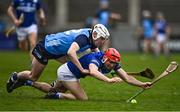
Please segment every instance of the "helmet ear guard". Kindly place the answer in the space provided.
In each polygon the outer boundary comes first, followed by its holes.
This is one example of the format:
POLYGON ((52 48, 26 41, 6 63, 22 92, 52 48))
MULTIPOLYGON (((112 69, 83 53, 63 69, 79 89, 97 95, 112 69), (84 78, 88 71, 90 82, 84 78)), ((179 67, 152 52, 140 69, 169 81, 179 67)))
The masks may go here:
POLYGON ((116 63, 120 62, 121 58, 120 54, 119 53, 116 49, 112 48, 108 48, 105 52, 103 59, 103 62, 107 61, 107 59, 108 59, 113 62, 118 62, 116 63))
POLYGON ((105 39, 108 39, 110 35, 109 32, 105 26, 101 24, 96 24, 93 29, 93 33, 96 32, 97 34, 95 37, 93 34, 92 38, 95 40, 101 37, 105 39))

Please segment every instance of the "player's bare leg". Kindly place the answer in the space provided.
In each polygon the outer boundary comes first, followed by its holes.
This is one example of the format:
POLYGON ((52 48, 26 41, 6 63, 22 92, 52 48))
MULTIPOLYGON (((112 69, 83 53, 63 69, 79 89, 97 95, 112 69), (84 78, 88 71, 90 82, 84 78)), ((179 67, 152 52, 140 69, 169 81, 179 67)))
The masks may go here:
POLYGON ((28 42, 25 38, 24 40, 20 40, 18 46, 19 44, 19 48, 23 51, 28 51, 28 42))
POLYGON ((33 56, 34 57, 31 52, 32 52, 32 51, 36 44, 37 40, 37 33, 33 32, 31 34, 30 32, 28 39, 29 39, 30 47, 30 54, 31 60, 33 60, 33 56))
POLYGON ((152 40, 145 39, 144 42, 144 48, 143 49, 144 53, 149 53, 153 51, 151 46, 152 44, 152 40))
POLYGON ((144 40, 143 45, 144 46, 143 49, 144 53, 147 53, 148 51, 147 47, 148 47, 147 43, 148 44, 147 40, 144 40))
POLYGON ((64 93, 68 90, 61 84, 63 83, 59 81, 55 81, 55 84, 53 86, 45 82, 34 82, 29 80, 27 81, 26 81, 25 85, 27 86, 31 86, 41 91, 46 93, 51 92, 55 92, 53 93, 58 92, 64 93))
MULTIPOLYGON (((75 100, 76 98, 73 94, 69 93, 65 93, 68 89, 65 87, 64 86, 62 82, 63 81, 56 80, 56 85, 55 83, 54 89, 55 89, 57 93, 55 93, 56 95, 59 91, 60 93, 60 99, 66 99, 75 100)), ((52 92, 53 92, 53 91, 52 90, 52 92)))
POLYGON ((13 73, 7 82, 7 86, 6 84, 7 90, 9 93, 13 91, 13 89, 23 86, 27 79, 28 80, 34 81, 38 80, 38 79, 40 76, 46 65, 44 65, 40 63, 34 58, 32 63, 32 67, 31 71, 28 71, 28 70, 17 73, 13 73))
MULTIPOLYGON (((54 93, 50 93, 45 96, 45 98, 58 99, 64 99, 77 100, 75 99, 80 100, 88 100, 88 98, 85 92, 81 87, 79 81, 62 81, 63 86, 72 93, 59 93, 61 92, 54 93)), ((59 81, 57 83, 57 85, 59 85, 58 83, 62 83, 59 81)))
MULTIPOLYGON (((62 81, 63 86, 69 90, 75 97, 76 99, 81 100, 88 100, 88 98, 83 88, 81 88, 79 81, 62 81)), ((62 98, 69 99, 73 98, 71 96, 71 98, 64 94, 62 94, 62 98)))
POLYGON ((69 93, 64 93, 68 90, 63 86, 61 81, 56 81, 56 84, 53 86, 50 85, 50 84, 43 82, 33 82, 29 80, 27 81, 26 81, 25 85, 27 86, 31 86, 43 92, 48 93, 45 97, 46 98, 48 98, 59 99, 59 95, 59 93, 61 97, 60 98, 61 99, 68 99, 75 100, 76 98, 73 94, 69 93))
MULTIPOLYGON (((32 85, 31 86, 43 92, 48 93, 49 91, 53 91, 53 87, 49 84, 44 82, 32 82, 32 85)), ((28 82, 27 81, 27 83, 28 83, 28 82)))
POLYGON ((41 64, 36 58, 33 58, 32 64, 32 68, 30 72, 24 71, 18 73, 18 78, 22 79, 35 81, 38 80, 38 79, 40 76, 46 65, 41 64))
POLYGON ((56 82, 54 86, 50 85, 54 88, 55 88, 55 91, 58 92, 64 93, 67 92, 67 88, 64 87, 62 83, 62 81, 60 81, 56 80, 56 82))
MULTIPOLYGON (((69 93, 61 93, 61 99, 66 99, 73 100, 77 100, 77 99, 73 94, 69 93)), ((81 100, 80 98, 79 100, 81 100)))
POLYGON ((160 52, 160 48, 161 50, 160 46, 161 47, 159 42, 157 42, 156 49, 156 56, 159 56, 160 52))
POLYGON ((163 51, 165 56, 169 57, 170 53, 169 55, 169 49, 167 43, 167 42, 166 40, 163 44, 163 51))

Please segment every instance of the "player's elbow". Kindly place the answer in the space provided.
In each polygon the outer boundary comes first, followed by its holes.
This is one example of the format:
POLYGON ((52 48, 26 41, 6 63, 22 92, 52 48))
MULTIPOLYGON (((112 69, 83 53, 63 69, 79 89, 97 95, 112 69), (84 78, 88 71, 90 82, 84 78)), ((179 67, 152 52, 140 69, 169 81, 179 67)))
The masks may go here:
POLYGON ((96 71, 92 69, 89 69, 89 75, 94 76, 95 73, 96 75, 96 71))
POLYGON ((69 51, 68 49, 67 55, 71 57, 76 53, 73 52, 76 52, 70 49, 69 51))
POLYGON ((93 64, 90 64, 89 67, 89 75, 94 76, 97 74, 98 74, 99 71, 98 70, 97 66, 93 64))
POLYGON ((39 15, 41 19, 45 19, 45 14, 43 10, 44 9, 40 9, 39 15))
POLYGON ((74 57, 72 53, 71 52, 67 52, 67 55, 70 59, 74 57))
POLYGON ((10 6, 7 10, 7 14, 10 15, 10 10, 11 12, 10 6))
POLYGON ((12 11, 13 13, 13 9, 10 5, 7 10, 7 14, 10 15, 11 13, 12 11))

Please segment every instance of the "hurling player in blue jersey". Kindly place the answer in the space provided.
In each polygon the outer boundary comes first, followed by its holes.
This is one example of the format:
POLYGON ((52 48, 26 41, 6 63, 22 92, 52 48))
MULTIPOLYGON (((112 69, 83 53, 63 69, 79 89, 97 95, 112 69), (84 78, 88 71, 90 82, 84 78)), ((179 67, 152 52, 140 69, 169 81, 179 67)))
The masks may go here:
POLYGON ((170 28, 162 12, 158 12, 157 15, 157 16, 154 27, 155 31, 155 36, 157 44, 156 49, 156 55, 158 56, 160 53, 162 49, 164 53, 166 56, 169 56, 169 48, 167 46, 167 42, 169 38, 170 32, 170 28))
POLYGON ((48 83, 42 82, 37 82, 29 81, 29 80, 25 82, 25 85, 32 86, 44 92, 49 92, 46 96, 46 98, 59 99, 69 99, 76 100, 74 99, 81 100, 87 100, 88 98, 84 90, 80 85, 80 78, 85 78, 86 76, 90 76, 102 81, 109 83, 113 83, 120 82, 124 81, 132 85, 144 88, 145 89, 149 88, 152 84, 148 82, 141 82, 137 80, 133 77, 129 75, 122 69, 120 64, 119 63, 121 58, 119 53, 116 49, 112 48, 108 48, 105 52, 93 52, 85 55, 80 58, 79 60, 84 69, 89 69, 89 74, 84 74, 78 69, 76 65, 75 65, 70 61, 60 66, 57 71, 57 79, 54 84, 54 86, 50 86, 48 83), (106 75, 112 70, 114 70, 117 74, 119 77, 108 78, 106 75), (65 93, 67 90, 71 92, 69 93, 65 93))
POLYGON ((54 59, 62 63, 64 63, 69 59, 74 63, 81 72, 81 73, 88 74, 89 72, 87 69, 83 68, 78 59, 77 53, 83 52, 84 51, 88 49, 90 49, 93 51, 99 51, 98 47, 102 46, 107 39, 108 39, 110 35, 107 29, 104 25, 100 24, 96 24, 93 29, 85 28, 83 29, 71 30, 54 34, 47 35, 44 39, 37 44, 33 50, 32 53, 35 57, 32 62, 32 67, 31 72, 27 71, 23 71, 18 73, 12 73, 12 75, 9 79, 7 83, 7 90, 8 92, 12 92, 13 88, 18 85, 23 80, 29 80, 36 81, 40 76, 47 64, 49 59, 54 59))
MULTIPOLYGON (((28 49, 28 43, 29 41, 30 51, 35 47, 37 40, 37 31, 38 31, 36 19, 36 12, 38 12, 39 17, 42 23, 42 25, 45 25, 45 16, 44 11, 43 11, 41 2, 38 0, 12 0, 12 2, 7 11, 9 15, 16 27, 16 30, 18 38, 19 44, 19 48, 24 51, 27 51, 28 49), (21 17, 24 19, 20 20, 20 18, 21 17)), ((33 57, 30 52, 30 56, 32 60, 33 58, 33 57)))

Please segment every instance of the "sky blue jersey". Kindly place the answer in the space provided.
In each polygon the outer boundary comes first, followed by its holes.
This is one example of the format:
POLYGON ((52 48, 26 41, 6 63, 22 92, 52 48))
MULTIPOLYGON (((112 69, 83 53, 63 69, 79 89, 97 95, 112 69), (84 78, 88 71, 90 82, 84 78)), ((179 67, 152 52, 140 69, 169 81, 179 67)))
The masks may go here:
POLYGON ((149 19, 144 19, 142 23, 143 27, 143 29, 144 37, 148 39, 149 37, 149 39, 152 38, 153 38, 153 24, 151 20, 149 19))
POLYGON ((56 55, 66 55, 68 50, 73 42, 75 42, 79 45, 80 49, 77 53, 82 52, 90 48, 90 49, 94 49, 97 48, 97 47, 93 45, 91 35, 91 29, 87 28, 85 28, 83 29, 71 30, 54 34, 47 35, 45 38, 45 49, 50 53, 56 55))
POLYGON ((36 24, 36 19, 35 14, 36 16, 36 11, 40 9, 41 7, 42 6, 40 1, 38 0, 13 0, 12 2, 12 6, 15 10, 17 18, 19 18, 22 13, 24 14, 24 20, 22 24, 21 23, 20 27, 27 27, 33 24, 36 24))
POLYGON ((104 25, 108 28, 109 28, 109 24, 110 12, 108 9, 102 9, 98 11, 96 15, 98 18, 98 22, 104 25))
MULTIPOLYGON (((81 57, 79 60, 81 64, 84 69, 89 69, 89 65, 92 63, 96 65, 101 73, 106 74, 107 74, 112 70, 109 70, 105 67, 103 62, 102 59, 104 55, 104 53, 102 52, 93 52, 88 54, 87 54, 81 57)), ((81 73, 79 69, 78 69, 76 65, 75 65, 70 61, 68 61, 67 64, 68 67, 71 72, 78 78, 83 78, 87 75, 81 74, 81 73)), ((120 68, 121 68, 120 64, 118 62, 114 69, 115 71, 119 69, 120 68)))

